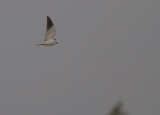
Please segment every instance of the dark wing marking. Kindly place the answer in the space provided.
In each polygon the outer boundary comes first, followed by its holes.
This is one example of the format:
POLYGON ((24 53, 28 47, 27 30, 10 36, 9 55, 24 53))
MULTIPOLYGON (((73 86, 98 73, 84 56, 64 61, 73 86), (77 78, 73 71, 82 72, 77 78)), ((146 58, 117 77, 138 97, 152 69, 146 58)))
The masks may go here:
POLYGON ((47 18, 47 24, 46 29, 45 38, 44 42, 51 39, 54 39, 55 33, 56 35, 56 30, 54 25, 50 17, 48 15, 47 18))
POLYGON ((50 17, 48 15, 47 18, 47 25, 46 29, 47 31, 53 26, 54 26, 52 21, 50 17))

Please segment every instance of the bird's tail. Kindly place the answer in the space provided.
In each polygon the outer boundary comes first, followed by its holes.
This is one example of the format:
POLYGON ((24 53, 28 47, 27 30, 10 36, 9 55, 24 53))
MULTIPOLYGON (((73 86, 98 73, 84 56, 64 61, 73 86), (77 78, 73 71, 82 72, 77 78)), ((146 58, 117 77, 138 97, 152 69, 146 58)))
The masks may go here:
POLYGON ((35 45, 45 45, 42 43, 38 44, 35 45))

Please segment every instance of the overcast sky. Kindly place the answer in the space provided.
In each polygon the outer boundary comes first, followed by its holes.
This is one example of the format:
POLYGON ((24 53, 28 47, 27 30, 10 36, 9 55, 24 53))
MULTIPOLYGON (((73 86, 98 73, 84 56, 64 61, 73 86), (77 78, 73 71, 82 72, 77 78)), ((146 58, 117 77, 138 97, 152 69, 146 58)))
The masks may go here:
POLYGON ((3 115, 106 115, 112 107, 116 103, 121 99, 124 103, 124 108, 132 115, 158 115, 160 106, 160 21, 160 0, 1 0, 0 3, 0 114, 3 115), (43 42, 46 28, 46 16, 49 15, 53 21, 57 31, 56 38, 59 44, 55 46, 48 47, 42 46, 36 46, 35 44, 43 42))

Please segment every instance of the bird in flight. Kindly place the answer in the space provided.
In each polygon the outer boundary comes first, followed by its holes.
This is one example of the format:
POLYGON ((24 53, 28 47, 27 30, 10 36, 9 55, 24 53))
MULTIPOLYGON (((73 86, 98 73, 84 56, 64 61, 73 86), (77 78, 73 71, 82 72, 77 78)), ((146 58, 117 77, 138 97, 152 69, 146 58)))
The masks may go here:
POLYGON ((50 17, 48 15, 47 17, 47 21, 46 28, 45 39, 43 43, 37 44, 38 45, 50 46, 58 44, 58 42, 57 42, 55 38, 54 40, 54 37, 56 33, 55 27, 50 17))

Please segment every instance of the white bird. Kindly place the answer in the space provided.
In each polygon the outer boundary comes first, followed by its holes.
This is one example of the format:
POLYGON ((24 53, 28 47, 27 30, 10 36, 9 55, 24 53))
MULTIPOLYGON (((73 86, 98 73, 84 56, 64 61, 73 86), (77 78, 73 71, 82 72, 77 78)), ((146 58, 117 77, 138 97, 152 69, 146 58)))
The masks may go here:
POLYGON ((45 39, 43 43, 37 44, 38 45, 50 46, 58 44, 58 42, 57 42, 55 38, 54 40, 54 37, 56 33, 55 27, 50 17, 48 15, 47 17, 47 21, 46 28, 45 39))

